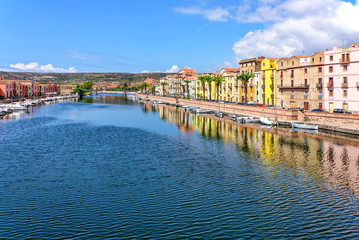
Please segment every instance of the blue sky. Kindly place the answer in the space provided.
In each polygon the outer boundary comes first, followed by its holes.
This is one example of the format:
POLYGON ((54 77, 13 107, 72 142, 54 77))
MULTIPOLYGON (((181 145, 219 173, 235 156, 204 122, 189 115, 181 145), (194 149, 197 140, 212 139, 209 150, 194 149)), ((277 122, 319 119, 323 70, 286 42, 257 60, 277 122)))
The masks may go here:
POLYGON ((305 51, 307 54, 337 45, 345 40, 348 45, 359 38, 358 20, 359 8, 356 1, 327 0, 268 0, 244 1, 232 0, 223 1, 217 0, 184 0, 180 1, 156 0, 152 1, 144 0, 121 1, 111 0, 31 0, 1 0, 0 31, 0 69, 14 71, 63 72, 155 72, 175 71, 186 66, 191 67, 200 72, 216 71, 223 67, 237 67, 239 59, 262 55, 269 57, 279 57, 305 51), (291 20, 303 27, 302 31, 283 23, 291 20), (323 11, 317 23, 312 23, 319 10, 323 11), (326 21, 320 20, 329 16, 333 18, 326 21), (348 27, 332 27, 345 25, 349 23, 348 27), (344 16, 343 12, 349 12, 348 16, 344 16), (357 23, 350 25, 349 20, 357 23), (315 39, 309 39, 312 35, 315 39))

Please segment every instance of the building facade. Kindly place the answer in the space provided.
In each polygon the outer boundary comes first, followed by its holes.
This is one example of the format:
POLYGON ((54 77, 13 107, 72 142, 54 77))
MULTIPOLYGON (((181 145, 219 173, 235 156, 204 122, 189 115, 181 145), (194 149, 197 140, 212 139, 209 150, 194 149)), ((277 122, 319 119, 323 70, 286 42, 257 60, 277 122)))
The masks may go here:
POLYGON ((267 105, 276 106, 276 71, 278 58, 265 58, 261 63, 261 86, 262 90, 261 101, 262 104, 267 105))
POLYGON ((351 46, 346 48, 334 47, 333 50, 327 51, 324 52, 324 89, 324 108, 332 113, 335 108, 343 109, 347 111, 359 111, 359 44, 352 44, 351 46))
POLYGON ((277 63, 277 72, 276 76, 277 86, 277 102, 276 106, 280 108, 302 108, 305 110, 322 109, 323 105, 323 96, 322 83, 323 79, 324 57, 323 52, 317 52, 310 56, 302 56, 296 55, 289 58, 280 58, 277 63))

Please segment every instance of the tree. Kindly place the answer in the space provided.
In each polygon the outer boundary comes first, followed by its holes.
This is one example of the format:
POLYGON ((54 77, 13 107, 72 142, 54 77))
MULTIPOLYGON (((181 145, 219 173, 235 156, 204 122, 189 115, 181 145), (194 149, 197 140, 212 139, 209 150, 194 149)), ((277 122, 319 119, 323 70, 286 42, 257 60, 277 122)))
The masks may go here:
POLYGON ((161 82, 162 90, 162 94, 165 95, 165 86, 168 84, 165 82, 161 82))
POLYGON ((82 88, 87 90, 92 89, 93 83, 92 81, 86 81, 81 85, 81 89, 82 88))
POLYGON ((183 98, 185 95, 185 91, 186 85, 185 84, 181 84, 183 94, 183 98))
POLYGON ((219 100, 219 88, 222 83, 226 81, 225 80, 224 77, 223 77, 219 75, 218 76, 214 76, 213 79, 214 84, 215 82, 217 97, 217 103, 219 100))
POLYGON ((122 85, 122 89, 126 90, 127 88, 128 90, 128 84, 126 82, 122 85))
POLYGON ((212 88, 213 76, 211 75, 207 75, 206 80, 207 84, 208 82, 209 94, 209 100, 213 99, 212 98, 212 88))
POLYGON ((206 80, 208 75, 202 75, 198 77, 198 79, 201 83, 202 87, 203 95, 202 97, 204 101, 205 97, 205 86, 206 80))
POLYGON ((190 80, 184 80, 184 81, 186 84, 187 97, 189 97, 189 86, 190 80))
POLYGON ((151 91, 154 96, 155 94, 156 86, 154 85, 153 84, 150 88, 150 92, 151 91))
POLYGON ((74 93, 78 93, 79 97, 83 97, 84 96, 86 91, 82 88, 79 87, 74 89, 74 93))
POLYGON ((149 87, 149 84, 145 82, 145 83, 142 84, 143 87, 146 93, 147 90, 147 87, 149 87))
POLYGON ((254 78, 255 76, 254 74, 248 73, 242 73, 241 75, 237 76, 237 80, 239 80, 244 84, 245 94, 245 104, 247 104, 247 85, 250 79, 254 78))

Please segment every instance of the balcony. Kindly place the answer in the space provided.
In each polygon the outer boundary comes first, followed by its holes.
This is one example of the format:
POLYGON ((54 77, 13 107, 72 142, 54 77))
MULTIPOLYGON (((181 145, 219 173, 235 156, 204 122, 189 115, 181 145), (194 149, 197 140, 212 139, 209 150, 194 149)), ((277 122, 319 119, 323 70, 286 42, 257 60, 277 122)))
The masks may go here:
POLYGON ((263 92, 262 97, 265 98, 265 93, 264 94, 263 92))
POLYGON ((306 84, 308 85, 302 84, 298 84, 290 85, 292 84, 288 84, 286 85, 277 85, 279 89, 284 89, 282 90, 287 89, 309 89, 309 86, 311 85, 306 84))
POLYGON ((342 88, 348 88, 348 83, 342 83, 342 88))
POLYGON ((274 85, 272 83, 270 86, 271 89, 274 89, 274 85))
POLYGON ((317 83, 316 86, 316 88, 320 89, 324 87, 323 86, 322 83, 317 83))
POLYGON ((265 85, 261 85, 262 89, 265 89, 265 85))
POLYGON ((271 94, 271 98, 274 99, 274 94, 271 94))
POLYGON ((342 58, 340 59, 340 63, 343 63, 341 64, 345 63, 349 63, 350 62, 350 58, 342 58))

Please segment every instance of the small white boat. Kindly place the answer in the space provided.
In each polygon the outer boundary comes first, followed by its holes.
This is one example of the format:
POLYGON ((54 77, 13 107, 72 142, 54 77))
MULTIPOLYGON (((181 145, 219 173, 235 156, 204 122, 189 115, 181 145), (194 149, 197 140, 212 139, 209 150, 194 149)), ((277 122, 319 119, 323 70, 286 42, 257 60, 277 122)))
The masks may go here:
POLYGON ((231 114, 227 116, 229 117, 228 118, 234 121, 237 121, 237 115, 233 114, 231 114))
POLYGON ((212 111, 211 110, 203 109, 196 109, 195 111, 197 115, 207 115, 212 114, 212 111))
POLYGON ((220 117, 218 118, 223 118, 223 115, 225 115, 221 112, 215 112, 215 116, 220 117))
POLYGON ((311 130, 318 130, 318 125, 312 125, 308 124, 300 123, 291 122, 292 128, 306 129, 311 130))
POLYGON ((245 123, 248 124, 258 123, 261 121, 259 120, 261 119, 252 117, 248 117, 245 119, 245 123))
POLYGON ((28 108, 24 106, 19 102, 15 102, 17 103, 10 104, 10 108, 11 108, 15 111, 26 111, 27 109, 28 108))
POLYGON ((304 129, 297 128, 293 128, 289 131, 292 133, 297 132, 304 132, 309 133, 318 134, 318 130, 304 129))
POLYGON ((261 117, 259 121, 261 121, 259 122, 265 125, 276 125, 276 122, 267 118, 263 117, 261 117))

